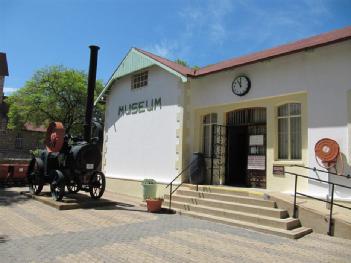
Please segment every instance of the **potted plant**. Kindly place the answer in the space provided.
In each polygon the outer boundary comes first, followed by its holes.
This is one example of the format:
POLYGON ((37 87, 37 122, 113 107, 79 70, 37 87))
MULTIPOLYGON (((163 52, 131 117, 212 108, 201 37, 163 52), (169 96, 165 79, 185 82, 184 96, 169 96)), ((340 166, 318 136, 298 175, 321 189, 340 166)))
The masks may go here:
POLYGON ((147 198, 146 201, 147 205, 147 209, 148 211, 153 213, 158 212, 162 209, 163 198, 147 198))

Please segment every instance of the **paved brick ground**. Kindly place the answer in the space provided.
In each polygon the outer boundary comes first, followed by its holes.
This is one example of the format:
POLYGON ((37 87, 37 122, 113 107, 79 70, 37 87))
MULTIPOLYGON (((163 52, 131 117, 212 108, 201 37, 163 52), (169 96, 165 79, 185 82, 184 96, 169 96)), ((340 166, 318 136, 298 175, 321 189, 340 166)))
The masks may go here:
POLYGON ((292 240, 256 232, 177 215, 161 214, 152 214, 145 212, 145 208, 141 208, 130 203, 120 203, 114 207, 107 207, 96 209, 82 209, 66 211, 60 211, 36 201, 27 198, 10 189, 6 190, 0 189, 0 262, 131 262, 334 262, 350 262, 351 256, 351 241, 317 234, 312 234, 300 240, 292 240))

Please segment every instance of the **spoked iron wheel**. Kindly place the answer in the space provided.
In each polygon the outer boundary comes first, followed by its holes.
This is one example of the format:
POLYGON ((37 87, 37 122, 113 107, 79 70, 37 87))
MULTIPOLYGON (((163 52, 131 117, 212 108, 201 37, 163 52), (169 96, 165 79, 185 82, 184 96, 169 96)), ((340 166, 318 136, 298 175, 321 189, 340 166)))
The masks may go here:
POLYGON ((54 170, 50 172, 51 179, 52 177, 53 179, 53 180, 50 185, 51 194, 53 199, 57 201, 59 201, 63 198, 65 190, 65 186, 64 177, 61 171, 57 170, 54 170))
POLYGON ((37 158, 33 158, 30 163, 28 171, 28 178, 29 190, 31 194, 35 195, 39 195, 43 188, 43 178, 42 180, 43 172, 43 163, 41 159, 37 158))
POLYGON ((76 180, 71 180, 73 181, 69 182, 70 183, 66 186, 69 193, 78 193, 81 188, 81 186, 80 182, 79 182, 76 180))
POLYGON ((105 190, 106 183, 105 179, 105 175, 101 172, 100 172, 97 171, 92 174, 90 182, 89 187, 90 196, 94 199, 100 199, 103 194, 105 190))

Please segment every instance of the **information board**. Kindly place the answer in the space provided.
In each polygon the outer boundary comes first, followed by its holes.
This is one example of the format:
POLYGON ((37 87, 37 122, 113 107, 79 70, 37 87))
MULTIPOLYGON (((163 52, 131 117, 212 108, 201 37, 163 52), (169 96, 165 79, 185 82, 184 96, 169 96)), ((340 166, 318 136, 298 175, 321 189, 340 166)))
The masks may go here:
POLYGON ((253 170, 265 170, 265 156, 263 155, 249 155, 248 158, 248 167, 246 168, 253 170))
POLYGON ((249 146, 263 146, 264 144, 264 135, 250 135, 249 138, 249 146))

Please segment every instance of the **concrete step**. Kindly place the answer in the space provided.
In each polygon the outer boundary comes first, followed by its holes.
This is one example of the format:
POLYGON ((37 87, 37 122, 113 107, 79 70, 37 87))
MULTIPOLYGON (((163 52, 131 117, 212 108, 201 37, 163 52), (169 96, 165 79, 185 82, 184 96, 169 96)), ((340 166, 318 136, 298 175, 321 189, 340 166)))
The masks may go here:
POLYGON ((275 202, 270 200, 265 200, 261 198, 252 197, 246 196, 242 196, 230 194, 210 193, 206 192, 196 191, 183 189, 179 189, 176 193, 178 195, 200 198, 210 199, 228 202, 233 202, 237 203, 253 205, 258 206, 275 208, 276 206, 275 202))
MULTIPOLYGON (((200 205, 205 206, 212 208, 216 208, 229 210, 249 213, 254 214, 277 218, 287 218, 289 213, 285 210, 276 208, 257 206, 255 205, 243 204, 234 202, 230 202, 210 199, 185 196, 176 195, 172 195, 172 201, 180 202, 188 204, 200 205)), ((165 195, 164 199, 169 200, 169 195, 165 195)))
MULTIPOLYGON (((222 186, 204 185, 199 185, 198 187, 198 191, 210 193, 215 193, 233 195, 257 197, 262 197, 265 193, 258 190, 252 189, 248 190, 244 188, 243 189, 231 187, 222 186)), ((185 187, 191 190, 197 190, 197 186, 196 185, 188 184, 184 184, 184 189, 185 187)))
POLYGON ((236 226, 257 231, 289 238, 293 239, 297 239, 302 237, 312 232, 311 228, 302 227, 298 227, 294 229, 290 230, 276 228, 267 226, 259 225, 254 223, 233 219, 224 218, 197 212, 190 211, 176 210, 179 214, 191 216, 197 218, 225 224, 229 225, 236 226))
MULTIPOLYGON (((172 201, 172 209, 175 209, 185 211, 189 211, 218 217, 223 218, 244 221, 265 226, 289 230, 299 227, 300 223, 298 219, 290 218, 285 218, 283 219, 265 216, 257 214, 248 213, 224 209, 209 207, 204 205, 200 205, 184 203, 175 201, 172 201)), ((164 207, 169 207, 169 200, 165 200, 164 207)))

